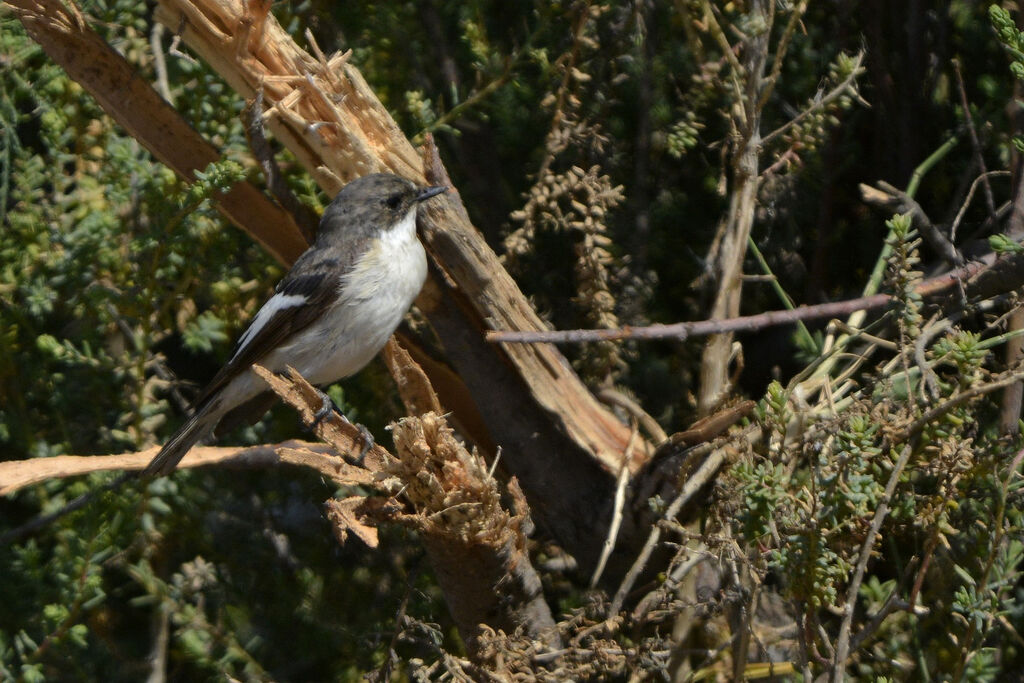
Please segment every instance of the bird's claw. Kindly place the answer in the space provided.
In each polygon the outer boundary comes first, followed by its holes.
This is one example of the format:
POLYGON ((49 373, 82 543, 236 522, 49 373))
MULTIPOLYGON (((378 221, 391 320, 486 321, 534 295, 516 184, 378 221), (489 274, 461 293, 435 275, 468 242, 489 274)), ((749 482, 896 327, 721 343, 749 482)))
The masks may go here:
POLYGON ((366 455, 375 445, 375 441, 372 435, 364 425, 360 424, 356 424, 361 436, 362 446, 356 460, 361 466, 366 455))
MULTIPOLYGON (((321 400, 321 406, 313 416, 313 420, 309 427, 310 431, 315 431, 316 429, 323 420, 333 413, 337 414, 341 419, 350 424, 353 424, 326 393, 318 390, 321 400)), ((375 445, 375 441, 369 430, 364 425, 354 422, 354 426, 359 430, 362 443, 359 453, 354 459, 357 464, 362 465, 364 459, 366 455, 375 445)))
POLYGON ((317 390, 321 399, 321 407, 314 413, 313 420, 309 427, 310 431, 315 431, 322 421, 332 413, 336 412, 344 418, 344 416, 334 403, 330 396, 324 392, 317 390))

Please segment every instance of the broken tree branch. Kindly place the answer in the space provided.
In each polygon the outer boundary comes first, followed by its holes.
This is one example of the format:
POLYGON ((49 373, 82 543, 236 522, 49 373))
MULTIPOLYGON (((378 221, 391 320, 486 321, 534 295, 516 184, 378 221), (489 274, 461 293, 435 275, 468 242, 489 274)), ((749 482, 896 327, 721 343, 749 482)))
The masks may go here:
MULTIPOLYGON (((131 65, 88 26, 83 15, 73 3, 64 4, 57 0, 11 0, 5 4, 11 7, 29 34, 57 64, 90 93, 110 116, 159 160, 187 181, 195 180, 193 173, 220 159, 219 152, 190 127, 183 117, 144 80, 140 78, 131 65)), ((291 263, 308 246, 291 216, 272 202, 250 183, 239 183, 228 193, 218 198, 217 207, 233 222, 251 235, 282 263, 291 263)))
MULTIPOLYGON (((601 543, 594 530, 608 512, 615 477, 631 431, 594 398, 553 345, 494 347, 482 338, 487 328, 542 329, 541 321, 470 221, 454 190, 420 212, 422 237, 438 269, 417 303, 437 332, 449 359, 471 393, 493 441, 504 448, 504 465, 521 483, 539 520, 585 565, 596 563, 601 543)), ((421 183, 450 184, 436 154, 423 162, 345 53, 325 56, 312 44, 313 55, 299 47, 268 12, 268 4, 229 0, 159 0, 155 17, 175 32, 247 99, 261 89, 266 107, 262 115, 268 127, 330 195, 350 178, 376 171, 391 171, 421 183)), ((642 466, 647 444, 641 438, 626 458, 631 471, 642 466)))

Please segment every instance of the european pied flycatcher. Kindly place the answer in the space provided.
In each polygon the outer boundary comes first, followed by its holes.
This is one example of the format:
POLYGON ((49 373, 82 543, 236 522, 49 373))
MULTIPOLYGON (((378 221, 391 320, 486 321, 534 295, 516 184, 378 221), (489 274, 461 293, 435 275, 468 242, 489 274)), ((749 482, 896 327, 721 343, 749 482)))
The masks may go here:
POLYGON ((143 475, 167 475, 194 445, 209 435, 226 414, 260 397, 268 389, 250 369, 254 363, 280 373, 290 364, 312 383, 323 386, 356 373, 380 351, 419 293, 427 275, 426 254, 415 233, 418 204, 447 190, 446 186, 422 187, 392 174, 372 174, 352 181, 333 199, 321 219, 314 244, 302 254, 276 288, 274 295, 264 304, 237 343, 230 359, 195 401, 194 414, 180 427, 144 471, 143 475))

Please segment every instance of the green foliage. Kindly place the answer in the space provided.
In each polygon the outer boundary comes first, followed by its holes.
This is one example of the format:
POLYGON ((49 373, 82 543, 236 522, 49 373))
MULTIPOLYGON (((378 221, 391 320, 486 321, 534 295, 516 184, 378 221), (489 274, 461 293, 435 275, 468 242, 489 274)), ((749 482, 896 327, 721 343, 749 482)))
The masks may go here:
POLYGON ((919 337, 922 320, 921 307, 921 297, 914 287, 924 278, 917 269, 920 259, 917 249, 921 242, 914 231, 909 213, 895 216, 885 223, 890 230, 891 239, 889 245, 893 250, 893 255, 888 264, 888 282, 899 302, 900 331, 909 342, 919 337))
POLYGON ((1010 71, 1016 78, 1024 80, 1024 33, 1017 29, 1016 25, 1009 11, 995 3, 988 7, 990 21, 995 29, 999 40, 1011 55, 1010 71))
POLYGON ((1024 246, 1014 241, 1002 233, 998 233, 989 237, 989 244, 993 251, 1000 253, 1007 253, 1018 254, 1024 252, 1024 246))
MULTIPOLYGON (((273 12, 301 43, 309 27, 324 50, 346 49, 411 137, 432 131, 471 215, 493 246, 514 261, 521 286, 555 327, 610 326, 703 318, 718 285, 706 268, 726 206, 736 77, 722 43, 765 34, 766 23, 748 15, 746 3, 506 3, 474 0, 459 3, 279 2, 273 12)), ((780 351, 766 333, 746 340, 741 392, 762 397, 756 418, 769 438, 739 459, 717 489, 729 536, 717 549, 796 605, 815 664, 828 658, 816 634, 834 632, 876 511, 889 508, 854 600, 856 626, 863 626, 896 595, 903 602, 856 651, 850 671, 866 679, 997 680, 1020 665, 1021 478, 1005 454, 1019 452, 1019 440, 997 436, 992 397, 956 398, 1000 376, 996 347, 1008 338, 965 314, 956 326, 934 335, 916 287, 927 260, 908 218, 897 216, 886 224, 893 233, 885 287, 896 297, 894 347, 883 364, 854 367, 827 414, 809 414, 805 395, 786 380, 824 348, 822 329, 799 337, 799 359, 787 338, 780 351)), ((243 177, 257 183, 239 120, 242 99, 204 64, 164 50, 173 104, 221 153, 223 158, 186 183, 155 162, 44 55, 5 8, 0 13, 0 444, 5 459, 136 450, 162 441, 179 422, 196 387, 210 378, 282 269, 223 221, 210 201, 243 177)), ((384 662, 394 633, 405 660, 458 649, 439 598, 413 540, 392 529, 378 553, 333 544, 315 502, 338 492, 292 474, 187 472, 143 487, 130 486, 0 551, 5 601, 0 607, 0 679, 138 680, 163 628, 171 678, 196 679, 353 680, 384 662), (407 622, 394 623, 405 596, 407 622)), ((1024 146, 1007 111, 1016 78, 1024 78, 1024 39, 1007 10, 956 0, 936 9, 891 2, 881 14, 862 3, 814 3, 799 17, 796 2, 774 3, 773 50, 795 17, 775 87, 765 101, 755 241, 779 287, 798 303, 845 297, 862 290, 886 232, 856 194, 857 184, 883 178, 902 186, 918 164, 972 116, 978 143, 960 144, 932 169, 915 199, 934 216, 954 216, 979 168, 1007 169, 1024 146), (872 68, 833 100, 821 99, 854 74, 853 55, 864 48, 872 68), (954 61, 960 65, 968 106, 960 101, 954 61)), ((623 388, 670 431, 691 423, 701 341, 599 346, 566 350, 589 382, 623 388)), ((152 83, 151 8, 145 2, 87 2, 89 21, 152 83)), ((1 501, 4 533, 109 481, 100 475, 73 482, 46 482, 1 501)), ((378 367, 330 393, 376 433, 397 409, 378 367)), ((224 439, 225 444, 267 442, 294 436, 295 419, 286 410, 224 439)), ((745 312, 779 308, 773 288, 752 281, 743 288, 745 312)), ((990 228, 989 209, 978 199, 964 212, 961 235, 990 228)), ((285 164, 288 180, 308 205, 324 205, 311 180, 285 164)), ((993 249, 1017 254, 1020 245, 994 235, 993 249)), ((639 626, 619 634, 626 647, 642 641, 639 626)), ((991 178, 997 207, 1007 188, 991 178)), ((562 603, 575 607, 586 602, 575 592, 562 603)))
POLYGON ((207 311, 190 323, 183 332, 183 343, 186 348, 192 351, 203 351, 208 352, 213 350, 214 344, 228 341, 228 337, 225 332, 225 323, 215 315, 207 311))
MULTIPOLYGON (((754 465, 742 463, 732 470, 744 500, 738 520, 744 538, 770 547, 766 569, 789 578, 788 589, 795 600, 816 608, 840 603, 838 589, 848 577, 856 547, 838 542, 842 538, 856 533, 878 505, 888 464, 879 447, 878 426, 864 415, 853 416, 827 447, 823 443, 809 471, 800 469, 795 472, 782 461, 768 460, 754 465)), ((779 408, 764 414, 766 425, 778 425, 779 408)), ((770 389, 766 401, 777 405, 781 397, 778 388, 770 389)))
MULTIPOLYGON (((0 13, 0 331, 0 451, 6 459, 138 450, 164 439, 182 418, 196 386, 208 380, 283 270, 214 210, 211 200, 243 178, 262 182, 243 161, 247 146, 237 117, 242 100, 203 64, 168 57, 172 96, 179 110, 226 156, 185 183, 154 161, 44 55, 5 8, 0 13)), ((169 671, 177 678, 299 679, 354 678, 381 660, 381 640, 406 590, 413 591, 409 614, 436 613, 439 597, 427 574, 407 588, 406 573, 419 561, 399 534, 395 553, 367 558, 357 549, 338 550, 313 503, 334 493, 314 478, 282 486, 274 477, 196 476, 186 474, 136 490, 133 484, 44 529, 37 537, 0 548, 4 602, 0 607, 0 680, 137 680, 166 622, 169 671), (295 662, 276 646, 281 642, 312 643, 295 662), (276 595, 282 602, 251 600, 254 595, 276 595)), ((142 78, 153 79, 149 11, 145 3, 123 2, 88 6, 95 27, 136 64, 142 78)), ((1 502, 2 534, 102 486, 110 477, 96 475, 77 482, 47 482, 1 502)), ((294 415, 283 411, 232 437, 237 444, 279 440, 296 435, 294 415)), ((365 401, 359 417, 376 428, 386 420, 391 398, 365 401)), ((389 385, 379 380, 351 393, 371 397, 389 385)))
MULTIPOLYGON (((975 332, 955 327, 926 347, 926 367, 916 368, 915 383, 907 384, 908 372, 882 369, 862 379, 867 388, 826 419, 792 435, 793 418, 809 420, 793 407, 792 395, 802 391, 771 383, 756 415, 771 438, 763 453, 741 460, 729 474, 740 500, 732 523, 762 581, 768 576, 783 583, 783 594, 802 609, 805 619, 815 622, 844 609, 855 565, 866 551, 866 533, 884 510, 877 544, 883 552, 871 555, 870 572, 857 589, 864 622, 902 600, 911 604, 877 624, 873 642, 856 665, 863 676, 901 678, 901 672, 916 669, 951 672, 948 680, 998 680, 1009 656, 1020 657, 1019 650, 991 646, 1003 638, 1001 627, 1020 617, 1017 594, 1024 558, 1024 529, 1021 525, 1022 482, 1019 459, 1005 463, 1004 452, 1018 452, 1020 438, 1009 444, 978 424, 982 400, 956 398, 992 380, 990 343, 975 332), (917 405, 944 406, 924 422, 917 405), (925 397, 922 385, 926 374, 934 394, 925 397), (935 571, 946 574, 936 582, 935 571)), ((918 276, 912 271, 917 259, 909 221, 898 217, 888 223, 894 234, 890 284, 907 293, 918 276)), ((920 330, 919 299, 896 292, 902 308, 900 331, 919 330, 901 335, 896 354, 885 367, 909 367, 917 362, 913 346, 932 336, 920 330)))

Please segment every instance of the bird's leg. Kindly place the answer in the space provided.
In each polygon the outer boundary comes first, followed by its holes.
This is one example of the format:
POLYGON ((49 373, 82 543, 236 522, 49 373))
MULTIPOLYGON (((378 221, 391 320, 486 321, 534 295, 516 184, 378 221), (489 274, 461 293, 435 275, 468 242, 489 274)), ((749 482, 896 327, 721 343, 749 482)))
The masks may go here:
POLYGON ((359 423, 355 423, 355 427, 359 430, 362 442, 362 446, 356 460, 358 464, 362 465, 364 458, 371 448, 375 445, 375 441, 372 435, 366 427, 359 423))
POLYGON ((309 427, 310 431, 314 431, 325 418, 329 416, 332 412, 336 412, 344 418, 344 416, 328 394, 317 388, 316 390, 321 400, 321 406, 314 414, 314 418, 309 427))
POLYGON ((317 391, 321 399, 321 406, 314 415, 314 419, 309 428, 313 432, 321 421, 333 412, 346 422, 353 425, 359 430, 361 439, 363 445, 356 459, 357 464, 362 464, 364 458, 371 448, 375 445, 375 441, 372 435, 364 425, 357 423, 352 423, 342 411, 337 406, 328 394, 317 388, 317 391))

